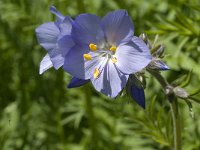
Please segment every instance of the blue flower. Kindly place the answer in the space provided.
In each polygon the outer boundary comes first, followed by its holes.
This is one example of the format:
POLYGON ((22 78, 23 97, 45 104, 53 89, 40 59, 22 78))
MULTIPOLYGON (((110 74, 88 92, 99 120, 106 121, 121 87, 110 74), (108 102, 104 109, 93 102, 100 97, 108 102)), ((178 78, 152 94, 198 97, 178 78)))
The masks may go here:
MULTIPOLYGON (((64 16, 56 10, 56 8, 52 6, 50 9, 51 12, 56 15, 57 19, 55 22, 51 22, 45 23, 40 26, 35 30, 36 32, 37 37, 38 41, 43 48, 47 51, 47 55, 43 58, 40 64, 40 74, 41 74, 45 71, 53 66, 56 69, 60 68, 64 63, 64 56, 68 51, 68 49, 66 47, 64 52, 58 47, 58 43, 59 39, 63 37, 65 35, 69 35, 71 34, 72 22, 73 22, 71 18, 67 16, 66 17, 64 16)), ((70 45, 69 48, 71 48, 70 45)))
POLYGON ((118 94, 126 84, 128 80, 129 75, 137 72, 141 70, 148 65, 151 60, 151 57, 148 46, 143 42, 143 40, 133 35, 134 33, 133 23, 125 10, 119 10, 108 13, 105 17, 101 18, 91 14, 82 14, 75 18, 72 24, 72 30, 70 36, 64 36, 60 38, 58 42, 59 48, 63 51, 67 51, 65 55, 63 67, 65 71, 69 73, 76 78, 84 80, 90 80, 96 90, 101 92, 106 95, 112 97, 116 97, 118 94), (68 49, 65 50, 65 47, 69 47, 70 44, 74 46, 69 50, 68 49))

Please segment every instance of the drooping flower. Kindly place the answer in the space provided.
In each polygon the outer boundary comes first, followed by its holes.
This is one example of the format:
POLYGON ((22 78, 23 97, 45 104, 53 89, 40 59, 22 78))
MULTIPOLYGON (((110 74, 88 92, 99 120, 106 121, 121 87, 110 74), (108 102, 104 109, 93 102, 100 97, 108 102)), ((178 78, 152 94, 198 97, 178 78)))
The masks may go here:
POLYGON ((40 69, 39 73, 41 74, 45 71, 52 67, 52 66, 56 69, 60 68, 64 63, 64 55, 62 54, 66 54, 71 47, 69 46, 65 48, 65 52, 62 52, 60 48, 58 46, 58 40, 63 37, 62 36, 71 34, 72 22, 73 22, 71 18, 67 16, 63 16, 60 12, 57 11, 55 7, 52 6, 50 9, 51 12, 56 15, 57 19, 55 22, 51 22, 45 23, 40 26, 35 30, 38 41, 40 44, 47 52, 46 56, 43 58, 40 64, 40 69))
POLYGON ((95 15, 89 14, 82 14, 75 18, 74 22, 72 24, 72 29, 71 36, 64 36, 60 39, 58 43, 59 47, 65 51, 65 47, 69 45, 74 45, 65 56, 64 66, 63 67, 65 71, 66 71, 76 78, 86 80, 90 80, 97 91, 99 91, 108 96, 112 97, 116 97, 118 94, 126 84, 128 80, 129 74, 135 73, 139 71, 148 65, 151 60, 151 57, 148 46, 143 42, 143 40, 133 35, 134 32, 133 25, 130 18, 125 10, 117 10, 109 13, 101 19, 95 15))
POLYGON ((128 83, 127 83, 126 87, 126 91, 128 95, 130 95, 131 98, 142 107, 145 109, 145 99, 144 88, 142 82, 139 80, 138 79, 136 76, 137 75, 131 74, 129 77, 128 83))

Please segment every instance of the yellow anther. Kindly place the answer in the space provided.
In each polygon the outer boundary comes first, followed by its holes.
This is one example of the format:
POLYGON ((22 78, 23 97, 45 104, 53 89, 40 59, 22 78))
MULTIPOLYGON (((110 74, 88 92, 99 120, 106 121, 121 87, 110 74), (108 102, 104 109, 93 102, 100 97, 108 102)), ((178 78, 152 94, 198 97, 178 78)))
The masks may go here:
POLYGON ((97 68, 96 68, 93 75, 95 77, 93 78, 98 78, 98 77, 100 73, 99 69, 97 68))
POLYGON ((111 59, 113 63, 116 63, 117 62, 117 58, 115 57, 114 57, 111 59))
POLYGON ((112 46, 110 47, 110 51, 111 51, 115 52, 117 48, 116 46, 112 46))
POLYGON ((96 45, 92 43, 90 43, 89 46, 90 50, 95 51, 97 50, 97 45, 96 45))
POLYGON ((92 60, 92 56, 89 54, 84 54, 83 57, 87 60, 92 60))

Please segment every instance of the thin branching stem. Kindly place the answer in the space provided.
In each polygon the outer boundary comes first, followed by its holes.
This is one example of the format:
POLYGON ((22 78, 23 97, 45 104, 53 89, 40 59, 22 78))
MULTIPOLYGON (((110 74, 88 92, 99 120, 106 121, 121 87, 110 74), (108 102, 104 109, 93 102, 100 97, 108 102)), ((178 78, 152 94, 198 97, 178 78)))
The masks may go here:
POLYGON ((181 132, 180 119, 178 111, 178 107, 177 98, 175 98, 170 104, 171 109, 172 113, 173 124, 174 136, 174 149, 177 150, 181 150, 181 132))
MULTIPOLYGON (((181 144, 181 131, 180 118, 178 110, 178 104, 177 99, 175 96, 173 99, 169 101, 170 106, 172 115, 173 124, 174 146, 174 150, 181 150, 182 145, 181 144)), ((157 71, 148 70, 149 73, 155 77, 162 87, 168 97, 169 97, 168 93, 166 93, 167 88, 170 86, 170 85, 164 77, 157 71)), ((169 94, 171 94, 170 92, 169 94)))

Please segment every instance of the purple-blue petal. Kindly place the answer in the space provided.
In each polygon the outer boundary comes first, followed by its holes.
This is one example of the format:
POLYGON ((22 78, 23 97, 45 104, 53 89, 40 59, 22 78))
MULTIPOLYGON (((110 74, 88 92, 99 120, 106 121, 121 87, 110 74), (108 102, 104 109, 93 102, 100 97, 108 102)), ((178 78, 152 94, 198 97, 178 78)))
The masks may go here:
POLYGON ((62 65, 63 67, 64 62, 64 58, 61 53, 60 49, 57 47, 48 53, 52 62, 55 69, 59 69, 62 65))
POLYGON ((123 10, 119 10, 108 13, 102 20, 102 27, 104 31, 105 36, 109 44, 116 45, 116 46, 123 42, 131 40, 132 36, 133 36, 134 30, 133 24, 129 16, 128 15, 127 11, 123 10))
POLYGON ((37 28, 36 29, 36 34, 38 41, 42 47, 46 49, 47 51, 47 52, 52 50, 56 47, 57 39, 58 36, 60 32, 58 27, 56 26, 54 22, 48 22, 43 24, 37 28))
POLYGON ((64 58, 62 57, 60 49, 58 47, 57 43, 57 39, 59 35, 60 32, 59 29, 54 22, 48 22, 50 23, 45 23, 40 26, 36 29, 36 34, 38 41, 40 44, 47 52, 48 53, 52 63, 53 63, 54 68, 57 69, 62 66, 64 62, 64 58))
POLYGON ((50 10, 52 14, 53 12, 54 16, 55 14, 59 22, 63 20, 64 20, 65 16, 64 16, 59 12, 57 11, 56 7, 52 6, 51 5, 50 10))
POLYGON ((121 45, 119 45, 116 51, 116 56, 117 60, 116 65, 119 69, 122 72, 126 74, 136 73, 136 72, 140 71, 150 63, 151 59, 151 55, 148 47, 144 42, 144 41, 139 38, 134 36, 131 41, 125 44, 121 45))
POLYGON ((59 25, 58 23, 58 25, 60 32, 58 39, 58 40, 64 36, 67 35, 71 35, 72 27, 73 20, 69 17, 67 15, 62 22, 61 21, 59 25))
POLYGON ((101 43, 104 38, 104 34, 100 25, 100 18, 95 15, 89 14, 82 14, 78 16, 73 23, 72 31, 72 35, 75 41, 79 44, 84 44, 89 45, 91 43, 97 44, 101 43))
POLYGON ((79 87, 86 84, 87 83, 91 81, 89 80, 85 80, 74 77, 73 77, 67 87, 68 88, 72 88, 79 87))
POLYGON ((101 92, 107 96, 109 96, 113 98, 116 97, 126 84, 128 79, 128 75, 125 75, 120 72, 116 67, 115 64, 113 64, 111 60, 105 66, 102 71, 99 77, 97 78, 91 78, 91 81, 93 85, 97 91, 101 92))
POLYGON ((142 86, 140 86, 133 84, 134 85, 130 86, 130 94, 133 99, 142 107, 145 109, 145 97, 144 90, 142 86))
POLYGON ((80 79, 86 79, 86 80, 90 78, 86 78, 85 75, 84 61, 83 54, 85 54, 89 52, 88 48, 86 47, 81 47, 78 45, 76 45, 70 49, 68 53, 65 57, 63 68, 65 71, 69 73, 73 76, 80 79))
POLYGON ((44 58, 43 56, 42 62, 41 60, 40 65, 39 74, 41 74, 53 66, 53 65, 48 54, 46 54, 44 58))
POLYGON ((67 56, 66 55, 73 46, 75 46, 75 44, 71 36, 69 35, 64 35, 63 37, 58 40, 58 46, 60 50, 63 57, 67 56))

